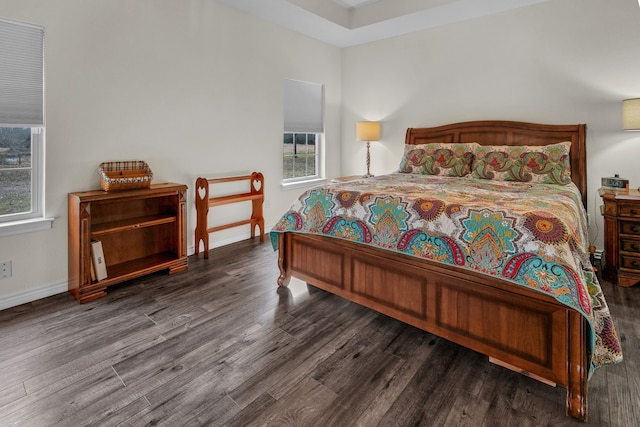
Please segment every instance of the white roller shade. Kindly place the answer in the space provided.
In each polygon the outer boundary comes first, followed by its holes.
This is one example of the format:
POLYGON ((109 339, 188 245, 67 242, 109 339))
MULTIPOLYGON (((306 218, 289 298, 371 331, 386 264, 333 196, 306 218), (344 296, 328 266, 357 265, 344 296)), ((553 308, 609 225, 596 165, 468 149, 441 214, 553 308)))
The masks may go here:
POLYGON ((44 28, 38 26, 6 20, 0 18, 0 126, 21 127, 36 127, 44 125, 43 100, 44 79, 43 74, 44 28))
POLYGON ((284 79, 284 131, 289 132, 320 133, 324 131, 323 122, 323 85, 319 84, 289 79, 284 79))

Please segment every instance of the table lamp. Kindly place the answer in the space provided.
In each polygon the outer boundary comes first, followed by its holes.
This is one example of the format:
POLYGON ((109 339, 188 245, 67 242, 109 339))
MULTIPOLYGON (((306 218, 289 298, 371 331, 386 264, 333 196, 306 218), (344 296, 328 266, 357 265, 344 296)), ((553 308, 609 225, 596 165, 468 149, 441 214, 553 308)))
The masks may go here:
POLYGON ((366 141, 367 145, 367 152, 366 159, 367 173, 362 177, 367 178, 374 176, 370 173, 370 141, 378 141, 380 138, 380 122, 366 121, 356 122, 356 139, 359 141, 366 141))

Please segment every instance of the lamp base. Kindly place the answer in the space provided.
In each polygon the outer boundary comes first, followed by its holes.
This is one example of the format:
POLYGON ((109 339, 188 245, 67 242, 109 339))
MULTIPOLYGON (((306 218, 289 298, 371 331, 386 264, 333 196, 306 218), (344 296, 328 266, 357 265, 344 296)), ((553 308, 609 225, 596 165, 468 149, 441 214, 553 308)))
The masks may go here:
POLYGON ((374 176, 371 174, 370 173, 370 141, 367 141, 367 145, 366 146, 367 150, 366 155, 366 162, 367 172, 364 176, 363 174, 363 178, 369 178, 374 176))

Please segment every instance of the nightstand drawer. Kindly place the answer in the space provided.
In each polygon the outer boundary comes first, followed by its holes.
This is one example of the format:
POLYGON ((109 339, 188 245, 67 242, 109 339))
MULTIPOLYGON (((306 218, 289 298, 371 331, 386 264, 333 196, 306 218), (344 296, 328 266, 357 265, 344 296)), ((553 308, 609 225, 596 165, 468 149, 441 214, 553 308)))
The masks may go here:
POLYGON ((622 239, 621 238, 620 245, 620 249, 621 251, 630 252, 638 252, 640 257, 640 240, 622 239))
POLYGON ((620 224, 620 234, 636 235, 640 236, 640 222, 621 221, 620 224))
POLYGON ((640 206, 636 205, 619 205, 618 208, 618 216, 637 217, 640 213, 640 206))
POLYGON ((633 256, 629 256, 621 253, 620 256, 620 268, 623 269, 636 270, 640 271, 640 256, 637 257, 633 256))

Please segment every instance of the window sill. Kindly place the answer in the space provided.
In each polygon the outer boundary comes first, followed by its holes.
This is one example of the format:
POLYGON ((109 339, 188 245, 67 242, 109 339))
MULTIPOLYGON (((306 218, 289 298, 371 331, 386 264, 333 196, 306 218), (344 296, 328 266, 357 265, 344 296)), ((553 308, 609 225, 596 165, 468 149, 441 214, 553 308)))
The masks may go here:
POLYGON ((281 184, 283 190, 288 190, 301 188, 314 186, 323 183, 327 182, 327 178, 318 178, 316 179, 286 183, 281 184))
POLYGON ((51 229, 54 218, 36 218, 32 219, 15 221, 4 223, 0 223, 0 237, 10 236, 13 235, 44 230, 51 229))

